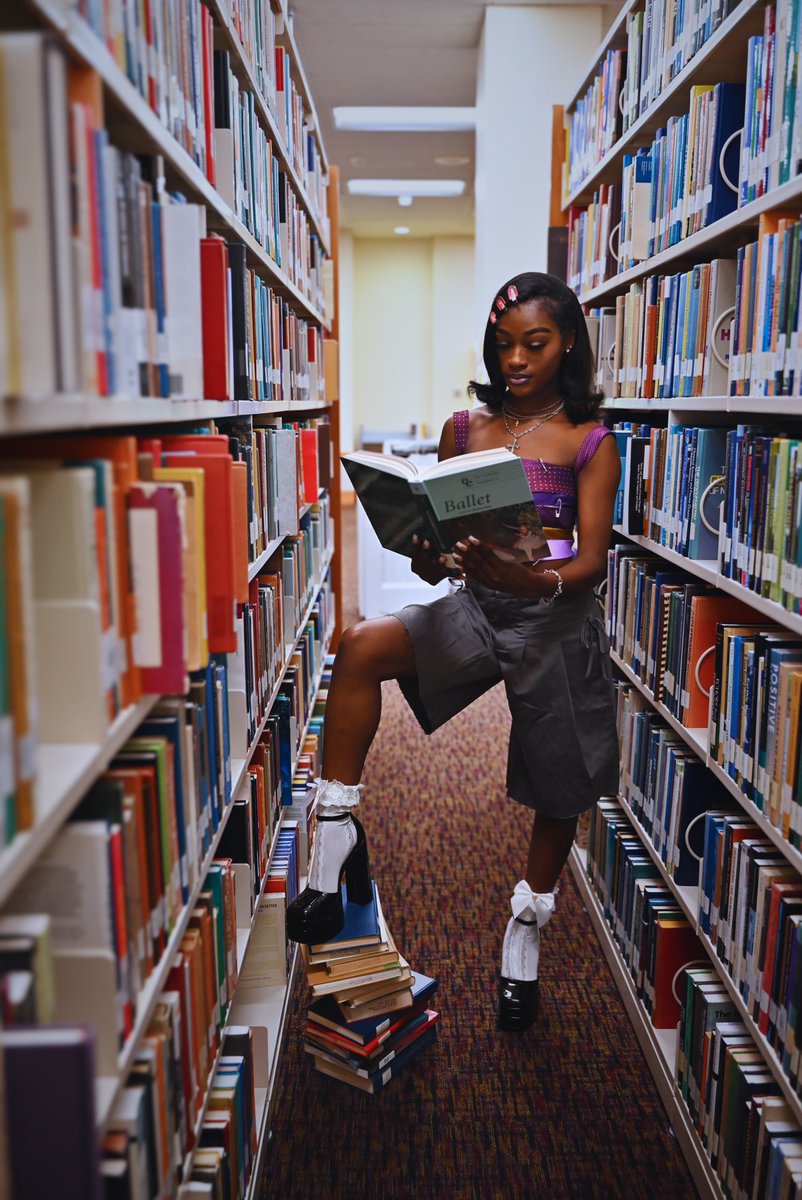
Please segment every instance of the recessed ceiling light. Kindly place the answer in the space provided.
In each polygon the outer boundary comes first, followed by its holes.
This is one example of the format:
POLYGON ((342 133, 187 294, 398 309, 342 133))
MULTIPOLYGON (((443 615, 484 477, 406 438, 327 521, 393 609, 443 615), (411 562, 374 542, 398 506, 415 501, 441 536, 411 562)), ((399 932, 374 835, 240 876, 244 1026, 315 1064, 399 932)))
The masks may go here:
POLYGON ((397 235, 408 235, 410 232, 410 227, 406 226, 399 225, 394 228, 394 233, 397 235))
POLYGON ((472 107, 377 106, 345 106, 332 109, 336 129, 352 131, 400 132, 463 131, 476 129, 476 110, 472 107))
POLYGON ((451 168, 463 166, 469 164, 471 160, 469 156, 455 155, 444 155, 436 157, 433 161, 438 165, 451 168))
POLYGON ((399 197, 403 195, 413 197, 427 197, 458 196, 464 193, 466 186, 465 181, 461 180, 353 179, 348 181, 347 188, 351 195, 399 197))
POLYGON ((408 207, 412 205, 413 201, 413 196, 406 194, 402 195, 399 195, 398 200, 399 205, 403 207, 408 207))

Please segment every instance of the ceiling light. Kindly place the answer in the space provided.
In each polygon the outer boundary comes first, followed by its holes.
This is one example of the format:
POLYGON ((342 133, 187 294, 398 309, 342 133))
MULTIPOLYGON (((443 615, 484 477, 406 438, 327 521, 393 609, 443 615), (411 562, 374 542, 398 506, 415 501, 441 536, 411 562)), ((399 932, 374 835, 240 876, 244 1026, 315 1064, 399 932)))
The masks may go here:
POLYGON ((399 225, 394 228, 394 233, 397 235, 406 235, 410 233, 410 228, 407 226, 403 226, 399 225))
POLYGON ((476 128, 476 111, 474 107, 374 106, 333 107, 334 124, 337 129, 351 131, 403 132, 470 131, 476 128))
POLYGON ((468 165, 471 161, 470 156, 458 155, 442 155, 434 158, 435 165, 452 168, 468 165))
POLYGON ((467 184, 462 180, 360 179, 351 179, 347 185, 349 193, 353 195, 399 197, 397 196, 422 197, 460 196, 464 193, 467 184))
POLYGON ((398 202, 401 207, 408 207, 412 205, 413 201, 413 196, 406 194, 398 196, 398 202))

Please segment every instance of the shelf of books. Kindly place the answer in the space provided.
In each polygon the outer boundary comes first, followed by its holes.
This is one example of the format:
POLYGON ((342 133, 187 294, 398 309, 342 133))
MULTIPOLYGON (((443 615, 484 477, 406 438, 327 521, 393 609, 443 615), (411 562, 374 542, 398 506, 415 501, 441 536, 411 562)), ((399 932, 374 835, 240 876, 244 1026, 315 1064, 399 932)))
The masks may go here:
POLYGON ((336 168, 328 166, 308 85, 284 6, 244 0, 88 7, 68 0, 25 0, 0 40, 0 292, 0 1051, 5 1077, 1 1174, 16 1195, 179 1197, 256 1194, 295 963, 284 916, 307 870, 313 778, 320 772, 329 647, 337 631, 338 395, 334 269, 337 251, 336 168), (28 1137, 34 1120, 64 1133, 58 1154, 37 1156, 28 1137))
POLYGON ((721 1198, 723 1194, 688 1116, 686 1107, 675 1081, 675 1065, 678 1037, 676 1029, 658 1029, 643 1019, 641 1000, 626 964, 612 935, 601 904, 587 877, 587 852, 575 845, 572 850, 569 862, 585 906, 600 942, 607 961, 654 1077, 662 1100, 700 1195, 721 1198))
POLYGON ((793 1149, 802 1139, 802 647, 802 102, 800 9, 792 0, 667 4, 662 0, 636 0, 625 5, 565 114, 562 215, 568 227, 568 279, 582 303, 622 467, 605 596, 605 619, 614 665, 621 766, 618 797, 602 800, 593 815, 587 857, 575 852, 572 867, 702 1193, 774 1198, 797 1168, 793 1149))

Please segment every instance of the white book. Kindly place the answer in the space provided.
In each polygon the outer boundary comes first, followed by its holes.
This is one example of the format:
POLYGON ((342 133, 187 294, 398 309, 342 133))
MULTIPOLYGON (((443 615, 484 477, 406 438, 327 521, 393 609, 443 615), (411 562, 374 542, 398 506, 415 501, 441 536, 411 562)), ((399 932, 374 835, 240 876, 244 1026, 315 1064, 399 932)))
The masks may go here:
POLYGON ((163 206, 162 215, 167 344, 167 356, 171 397, 182 399, 199 399, 203 397, 203 364, 200 243, 205 234, 205 210, 202 206, 176 203, 163 206))

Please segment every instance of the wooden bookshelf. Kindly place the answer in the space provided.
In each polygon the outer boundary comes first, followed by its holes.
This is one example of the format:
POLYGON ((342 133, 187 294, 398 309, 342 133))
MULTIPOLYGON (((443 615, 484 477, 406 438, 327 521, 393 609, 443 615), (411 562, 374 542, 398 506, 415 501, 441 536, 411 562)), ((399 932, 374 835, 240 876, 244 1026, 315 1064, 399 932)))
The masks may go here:
MULTIPOLYGON (((144 99, 92 28, 64 0, 23 0, 15 24, 50 31, 72 62, 92 68, 101 81, 112 143, 127 151, 162 155, 171 188, 177 185, 189 201, 205 207, 209 229, 245 246, 248 265, 287 302, 292 314, 322 329, 336 328, 336 312, 322 313, 316 299, 293 281, 302 276, 293 263, 282 269, 243 224, 197 164, 144 99)), ((339 462, 338 397, 297 401, 227 403, 197 397, 189 400, 54 393, 44 397, 0 396, 0 437, 74 431, 114 432, 228 428, 227 422, 237 420, 237 429, 258 427, 259 417, 293 420, 323 415, 329 419, 333 463, 339 462)), ((116 1011, 95 1013, 98 1003, 87 978, 85 1011, 74 1014, 77 1021, 94 1025, 103 1051, 95 1082, 96 1124, 102 1134, 150 1022, 238 797, 248 785, 248 769, 305 628, 331 574, 335 545, 339 546, 339 487, 328 498, 332 521, 318 573, 303 596, 297 628, 282 649, 282 661, 260 722, 243 758, 230 758, 231 799, 224 808, 185 904, 175 916, 167 946, 136 997, 133 1029, 119 1048, 116 1011)), ((153 695, 120 712, 99 744, 38 745, 36 824, 0 850, 0 907, 8 900, 86 794, 161 698, 153 695)), ((254 96, 256 113, 310 229, 328 258, 337 253, 336 220, 319 208, 316 174, 314 194, 306 187, 272 109, 237 34, 228 0, 203 0, 215 20, 214 46, 229 51, 232 72, 254 96)), ((231 996, 224 1030, 232 1024, 253 1024, 264 1037, 265 1078, 256 1081, 259 1146, 248 1196, 260 1196, 270 1108, 278 1074, 298 953, 292 950, 288 982, 259 994, 258 1006, 249 1005, 254 994, 231 996)), ((326 182, 330 169, 310 88, 284 0, 267 0, 276 16, 276 39, 290 54, 293 80, 302 97, 305 121, 314 134, 326 182)), ((334 603, 331 620, 319 643, 319 670, 308 701, 307 720, 291 750, 294 764, 309 727, 335 628, 334 603)), ((250 924, 237 929, 236 954, 238 969, 246 962, 258 908, 257 897, 250 924)), ((248 566, 248 581, 255 579, 286 539, 276 537, 248 566)), ((274 831, 259 893, 264 892, 282 821, 274 831)), ((209 1074, 197 1128, 202 1124, 217 1063, 216 1059, 209 1074)), ((190 1153, 182 1162, 184 1183, 193 1164, 190 1153)), ((337 198, 327 187, 327 201, 337 198)))

